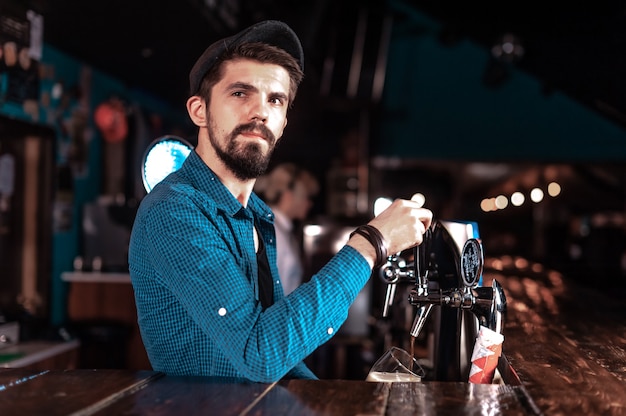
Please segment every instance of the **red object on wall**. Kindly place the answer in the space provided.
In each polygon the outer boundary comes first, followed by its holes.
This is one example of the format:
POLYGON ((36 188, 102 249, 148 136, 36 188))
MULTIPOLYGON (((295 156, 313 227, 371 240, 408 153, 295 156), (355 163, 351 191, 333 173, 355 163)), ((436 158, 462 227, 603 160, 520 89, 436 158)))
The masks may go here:
POLYGON ((101 133, 105 141, 114 143, 125 140, 128 134, 128 123, 124 106, 122 102, 118 100, 112 99, 98 105, 94 113, 94 120, 97 127, 101 133))

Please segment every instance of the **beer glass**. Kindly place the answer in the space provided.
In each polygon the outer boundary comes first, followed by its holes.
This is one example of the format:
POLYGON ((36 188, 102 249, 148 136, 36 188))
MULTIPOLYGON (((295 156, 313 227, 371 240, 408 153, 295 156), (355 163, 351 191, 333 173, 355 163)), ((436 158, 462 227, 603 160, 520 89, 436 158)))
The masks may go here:
POLYGON ((367 376, 366 381, 383 382, 420 382, 425 374, 424 370, 413 356, 406 351, 400 348, 394 346, 388 350, 374 363, 367 376))

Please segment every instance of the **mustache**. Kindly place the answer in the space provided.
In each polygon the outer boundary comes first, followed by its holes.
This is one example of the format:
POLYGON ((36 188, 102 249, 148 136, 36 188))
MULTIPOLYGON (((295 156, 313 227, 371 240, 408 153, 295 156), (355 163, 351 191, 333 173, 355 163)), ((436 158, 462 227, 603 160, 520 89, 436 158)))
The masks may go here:
POLYGON ((272 131, 263 124, 252 122, 246 124, 242 124, 236 127, 232 132, 233 137, 243 133, 260 133, 270 144, 274 144, 276 142, 276 138, 272 131))

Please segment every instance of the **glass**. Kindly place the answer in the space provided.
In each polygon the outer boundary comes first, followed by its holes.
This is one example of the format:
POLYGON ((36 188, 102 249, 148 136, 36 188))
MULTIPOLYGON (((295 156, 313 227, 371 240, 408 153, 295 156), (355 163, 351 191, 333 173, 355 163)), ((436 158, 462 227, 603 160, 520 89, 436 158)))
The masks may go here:
POLYGON ((392 347, 380 357, 372 367, 369 372, 366 381, 381 382, 420 382, 425 374, 424 370, 413 356, 403 349, 396 347, 392 347))

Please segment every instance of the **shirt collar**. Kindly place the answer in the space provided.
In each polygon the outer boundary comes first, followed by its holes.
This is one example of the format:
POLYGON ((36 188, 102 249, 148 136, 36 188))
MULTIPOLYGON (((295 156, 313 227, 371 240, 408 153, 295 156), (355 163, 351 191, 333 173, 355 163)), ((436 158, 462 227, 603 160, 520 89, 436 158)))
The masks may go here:
MULTIPOLYGON (((196 152, 192 151, 183 164, 179 172, 187 177, 195 188, 205 193, 215 201, 217 207, 231 216, 235 215, 243 209, 242 205, 222 183, 217 176, 206 164, 196 152)), ((274 215, 269 207, 254 193, 252 193, 248 202, 248 208, 260 219, 270 222, 274 222, 274 215)))

